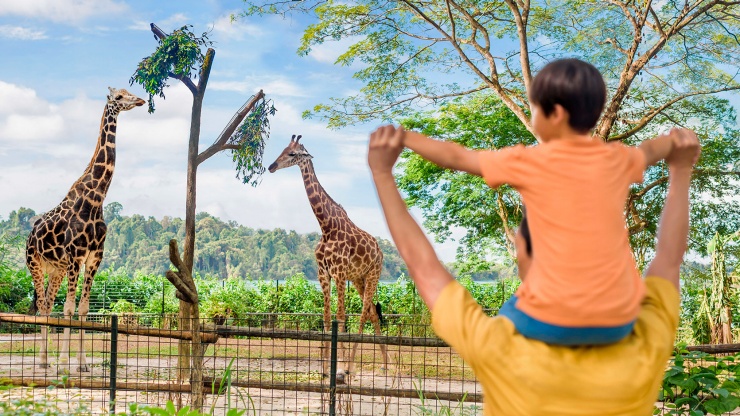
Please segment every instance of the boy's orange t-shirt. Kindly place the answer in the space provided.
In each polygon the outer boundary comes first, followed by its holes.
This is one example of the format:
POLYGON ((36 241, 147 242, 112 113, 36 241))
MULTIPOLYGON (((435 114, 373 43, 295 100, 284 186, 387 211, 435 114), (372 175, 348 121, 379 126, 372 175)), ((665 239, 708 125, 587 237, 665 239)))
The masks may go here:
POLYGON ((644 154, 640 149, 617 143, 606 143, 600 140, 566 140, 554 140, 534 147, 515 146, 496 151, 483 151, 480 155, 482 176, 489 186, 496 188, 505 183, 519 191, 526 206, 533 252, 530 270, 516 293, 518 299, 516 307, 531 317, 549 324, 570 327, 610 327, 624 325, 637 319, 645 289, 630 249, 624 211, 629 188, 632 183, 641 182, 646 165, 644 154))

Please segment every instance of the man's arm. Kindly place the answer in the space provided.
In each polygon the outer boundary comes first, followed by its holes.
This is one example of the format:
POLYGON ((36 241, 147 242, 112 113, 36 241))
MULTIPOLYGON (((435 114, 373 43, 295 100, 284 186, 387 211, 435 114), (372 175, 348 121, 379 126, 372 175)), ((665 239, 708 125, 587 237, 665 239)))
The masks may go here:
POLYGON ((671 133, 677 135, 675 139, 673 149, 666 159, 669 166, 669 187, 664 208, 659 225, 656 248, 656 256, 646 270, 646 276, 652 276, 664 278, 672 282, 676 288, 680 289, 679 271, 687 245, 689 222, 689 189, 693 166, 698 159, 700 148, 696 135, 690 130, 682 129, 671 133))
POLYGON ((478 155, 478 151, 468 149, 456 143, 434 140, 420 133, 412 131, 406 131, 400 126, 398 130, 404 136, 403 140, 403 144, 422 157, 441 167, 454 170, 466 172, 474 175, 481 176, 482 174, 479 163, 478 155))
POLYGON ((403 130, 397 130, 391 126, 386 126, 378 129, 371 135, 368 156, 368 162, 370 166, 380 202, 391 234, 401 256, 407 265, 410 275, 426 305, 432 310, 440 293, 454 279, 440 262, 431 244, 419 226, 411 216, 396 186, 392 171, 393 166, 403 148, 403 130))

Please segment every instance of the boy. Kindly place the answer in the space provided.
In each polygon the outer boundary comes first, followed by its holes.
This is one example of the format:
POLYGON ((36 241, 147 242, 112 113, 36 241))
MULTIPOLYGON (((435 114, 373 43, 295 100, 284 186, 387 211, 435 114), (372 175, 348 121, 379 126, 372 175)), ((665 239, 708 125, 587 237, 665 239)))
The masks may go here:
POLYGON ((519 191, 526 206, 531 238, 532 261, 518 291, 501 309, 500 314, 510 319, 523 336, 556 345, 598 345, 618 342, 631 332, 645 293, 645 287, 632 257, 624 217, 625 202, 631 183, 641 182, 645 168, 669 155, 675 135, 664 135, 644 142, 637 148, 615 143, 606 143, 591 135, 606 101, 606 87, 598 69, 574 58, 551 62, 538 73, 531 85, 532 127, 541 144, 530 148, 519 145, 496 151, 472 151, 454 143, 436 141, 415 132, 398 130, 404 145, 439 166, 482 176, 493 189, 507 182, 519 191))

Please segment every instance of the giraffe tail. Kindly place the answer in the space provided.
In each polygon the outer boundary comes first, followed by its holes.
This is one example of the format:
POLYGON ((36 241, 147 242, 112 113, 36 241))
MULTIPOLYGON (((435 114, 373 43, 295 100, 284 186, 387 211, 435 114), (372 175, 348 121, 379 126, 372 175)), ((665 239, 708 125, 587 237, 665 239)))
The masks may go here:
POLYGON ((33 300, 31 306, 29 307, 28 314, 32 316, 34 316, 37 314, 38 310, 37 306, 38 296, 35 290, 34 289, 33 300))
POLYGON ((383 315, 382 314, 382 308, 380 302, 377 302, 375 305, 375 309, 379 319, 379 321, 381 325, 385 325, 385 319, 383 315))

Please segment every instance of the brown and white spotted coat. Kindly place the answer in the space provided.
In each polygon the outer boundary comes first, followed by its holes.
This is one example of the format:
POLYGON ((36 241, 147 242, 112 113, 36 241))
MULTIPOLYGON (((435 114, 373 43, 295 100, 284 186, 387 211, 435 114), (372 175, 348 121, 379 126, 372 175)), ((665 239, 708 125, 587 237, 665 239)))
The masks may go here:
MULTIPOLYGON (((27 241, 26 259, 29 270, 32 275, 35 292, 35 307, 42 316, 49 316, 56 296, 65 276, 68 280, 68 290, 63 310, 65 318, 71 318, 75 310, 75 298, 81 269, 84 264, 84 284, 78 307, 79 320, 85 321, 89 308, 89 298, 93 279, 102 259, 106 229, 103 217, 103 202, 110 185, 115 163, 115 143, 117 119, 119 113, 142 105, 146 102, 123 89, 111 89, 103 113, 96 149, 88 166, 59 205, 36 220, 27 241), (48 284, 45 289, 45 274, 48 275, 48 284)), ((70 329, 65 328, 60 350, 60 364, 68 365, 69 361, 70 329)), ((48 339, 48 328, 42 327, 43 343, 40 350, 40 367, 45 368, 49 367, 47 355, 48 339)), ((84 331, 80 330, 78 355, 79 371, 89 371, 84 353, 83 340, 84 331)))
MULTIPOLYGON (((329 332, 331 320, 331 279, 334 279, 338 298, 336 319, 339 323, 339 331, 344 333, 346 319, 345 302, 346 282, 350 280, 362 298, 363 306, 359 324, 360 332, 368 318, 373 323, 376 335, 381 333, 379 317, 372 300, 378 284, 382 269, 383 255, 376 239, 351 221, 343 207, 332 199, 318 181, 310 155, 299 141, 301 137, 293 135, 289 144, 274 162, 267 168, 271 172, 294 165, 300 166, 304 184, 311 207, 320 225, 322 236, 315 250, 318 269, 318 277, 324 299, 324 330, 329 332)), ((337 381, 342 383, 346 372, 350 373, 354 360, 357 344, 354 344, 346 370, 338 367, 337 381)), ((386 367, 388 357, 385 345, 381 345, 384 363, 386 367)), ((324 347, 324 353, 328 355, 328 348, 324 347)))

